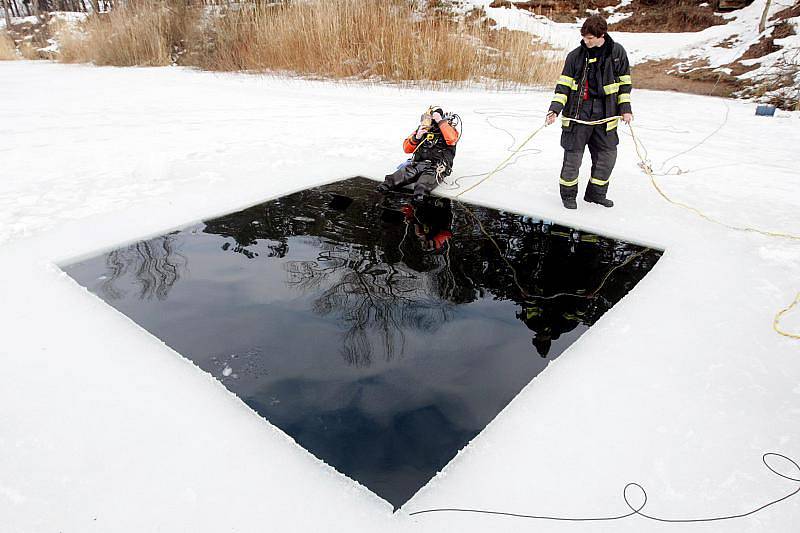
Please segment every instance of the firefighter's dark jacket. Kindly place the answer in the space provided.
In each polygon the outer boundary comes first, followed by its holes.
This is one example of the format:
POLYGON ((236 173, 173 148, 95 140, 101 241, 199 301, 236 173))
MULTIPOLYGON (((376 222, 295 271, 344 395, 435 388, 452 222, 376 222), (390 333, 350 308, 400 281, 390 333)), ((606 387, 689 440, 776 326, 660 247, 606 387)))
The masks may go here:
MULTIPOLYGON (((630 67, 626 52, 622 46, 614 41, 606 34, 601 57, 596 61, 601 61, 603 90, 605 97, 605 118, 631 113, 631 85, 630 67)), ((574 123, 563 118, 579 118, 580 108, 584 101, 585 82, 589 68, 590 57, 586 46, 582 41, 580 46, 571 51, 566 58, 562 73, 558 80, 549 110, 557 114, 562 113, 562 127, 566 130, 570 130, 574 123)), ((618 119, 607 123, 606 127, 607 131, 617 129, 618 119)))
POLYGON ((404 140, 403 147, 405 152, 414 154, 413 160, 416 162, 428 160, 436 163, 444 163, 449 171, 452 167, 456 151, 456 144, 459 138, 458 132, 444 119, 437 124, 431 130, 422 140, 417 141, 414 132, 404 140))

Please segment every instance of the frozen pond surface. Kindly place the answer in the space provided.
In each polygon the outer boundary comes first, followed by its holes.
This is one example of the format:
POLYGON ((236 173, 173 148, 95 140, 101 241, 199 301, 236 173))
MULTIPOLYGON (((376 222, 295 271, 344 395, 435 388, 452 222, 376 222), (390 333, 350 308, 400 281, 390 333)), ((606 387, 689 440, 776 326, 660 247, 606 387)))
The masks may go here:
POLYGON ((441 199, 414 204, 402 193, 384 198, 374 192, 375 182, 360 177, 303 191, 63 267, 70 276, 218 379, 253 409, 322 460, 399 507, 431 479, 515 397, 517 393, 642 279, 659 259, 662 252, 515 214, 441 199))

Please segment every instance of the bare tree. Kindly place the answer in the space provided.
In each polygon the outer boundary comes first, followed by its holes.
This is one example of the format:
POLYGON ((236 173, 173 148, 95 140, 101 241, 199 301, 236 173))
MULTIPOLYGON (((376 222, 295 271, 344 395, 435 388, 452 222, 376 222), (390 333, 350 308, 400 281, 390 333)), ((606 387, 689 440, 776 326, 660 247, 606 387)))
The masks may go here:
POLYGON ((763 33, 766 28, 766 23, 768 14, 771 4, 771 0, 766 0, 765 4, 759 24, 758 29, 759 33, 763 33))
POLYGON ((373 363, 374 344, 380 345, 386 359, 390 360, 404 352, 406 331, 420 331, 433 332, 451 317, 453 304, 441 295, 451 275, 445 256, 437 256, 438 267, 431 271, 422 273, 396 265, 387 264, 377 259, 378 253, 368 250, 324 243, 323 248, 316 261, 293 261, 286 265, 290 285, 303 292, 322 291, 314 302, 313 310, 320 315, 336 314, 343 321, 347 328, 343 335, 342 356, 348 364, 361 367, 369 366, 373 363))
POLYGON ((117 282, 127 274, 131 273, 134 280, 139 286, 139 299, 150 299, 154 297, 160 300, 166 299, 170 290, 188 267, 187 259, 177 249, 174 235, 166 235, 110 252, 106 257, 106 264, 110 273, 102 287, 102 291, 109 300, 120 299, 125 295, 125 291, 117 288, 117 282))
POLYGON ((42 15, 41 12, 39 4, 39 0, 31 0, 31 4, 33 11, 34 16, 41 22, 45 21, 44 20, 42 15))
POLYGON ((10 9, 9 2, 11 0, 1 0, 3 1, 3 5, 6 25, 6 29, 7 31, 11 29, 11 18, 9 10, 10 9))

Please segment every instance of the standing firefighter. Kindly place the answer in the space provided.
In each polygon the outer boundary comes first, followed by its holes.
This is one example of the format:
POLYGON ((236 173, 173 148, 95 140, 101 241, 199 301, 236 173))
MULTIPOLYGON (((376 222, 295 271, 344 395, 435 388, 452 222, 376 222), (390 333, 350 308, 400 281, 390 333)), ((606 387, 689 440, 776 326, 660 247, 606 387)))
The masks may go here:
POLYGON ((460 119, 453 113, 445 113, 440 107, 432 106, 422 115, 420 124, 415 131, 404 140, 403 147, 405 152, 413 155, 410 161, 400 167, 393 173, 385 176, 385 181, 377 187, 380 192, 387 192, 415 182, 414 199, 420 201, 428 194, 451 172, 456 150, 459 134, 455 127, 460 119))
POLYGON ((592 160, 591 175, 584 196, 584 200, 612 208, 613 202, 606 197, 609 182, 616 160, 619 140, 617 129, 620 114, 626 124, 632 120, 631 99, 631 80, 629 63, 625 50, 608 35, 606 22, 601 16, 593 15, 586 20, 581 29, 582 40, 581 45, 568 54, 546 119, 547 124, 552 124, 563 109, 561 145, 565 152, 560 177, 560 192, 563 204, 568 209, 577 209, 578 176, 585 148, 588 144, 592 160), (595 125, 588 125, 572 122, 570 118, 586 121, 611 120, 595 125))

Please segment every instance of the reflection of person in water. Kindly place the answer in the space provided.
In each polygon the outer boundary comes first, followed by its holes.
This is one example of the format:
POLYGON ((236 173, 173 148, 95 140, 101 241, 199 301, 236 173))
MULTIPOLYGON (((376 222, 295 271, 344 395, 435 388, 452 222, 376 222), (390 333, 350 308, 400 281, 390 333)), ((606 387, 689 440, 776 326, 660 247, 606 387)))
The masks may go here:
POLYGON ((542 261, 529 270, 534 276, 527 296, 517 316, 534 334, 532 344, 540 356, 546 357, 550 354, 553 342, 582 324, 591 325, 603 312, 593 300, 580 296, 590 294, 610 265, 604 260, 603 249, 597 245, 595 236, 574 231, 553 230, 548 227, 543 236, 542 261))
POLYGON ((439 200, 435 202, 427 201, 415 204, 407 204, 400 208, 404 215, 406 224, 413 224, 413 229, 423 251, 440 251, 452 236, 451 228, 452 212, 449 200, 439 200))
POLYGON ((534 333, 532 343, 539 355, 544 358, 549 354, 552 342, 558 339, 562 334, 574 330, 583 320, 583 313, 579 306, 586 303, 580 299, 577 303, 575 298, 563 297, 552 300, 545 301, 540 304, 532 303, 527 305, 517 314, 517 318, 523 321, 534 333))

